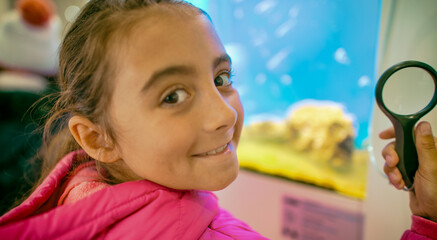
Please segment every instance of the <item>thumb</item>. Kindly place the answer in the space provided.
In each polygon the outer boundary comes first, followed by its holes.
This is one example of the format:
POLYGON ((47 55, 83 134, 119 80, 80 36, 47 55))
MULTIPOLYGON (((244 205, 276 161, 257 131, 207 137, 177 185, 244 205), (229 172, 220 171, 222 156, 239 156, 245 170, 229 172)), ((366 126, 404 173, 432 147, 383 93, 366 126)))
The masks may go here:
POLYGON ((433 175, 437 170, 437 151, 433 135, 432 134, 432 130, 430 124, 427 122, 422 122, 417 125, 416 131, 416 146, 418 155, 419 163, 419 169, 425 176, 434 177, 433 175))

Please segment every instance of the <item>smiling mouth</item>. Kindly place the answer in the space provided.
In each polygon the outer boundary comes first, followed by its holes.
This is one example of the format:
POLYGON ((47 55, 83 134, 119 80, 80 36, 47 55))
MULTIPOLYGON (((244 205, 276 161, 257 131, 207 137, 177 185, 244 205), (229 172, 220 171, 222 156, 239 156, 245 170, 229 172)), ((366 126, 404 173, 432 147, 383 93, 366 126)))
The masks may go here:
POLYGON ((230 142, 229 142, 224 145, 218 148, 211 151, 210 151, 203 153, 194 155, 194 156, 201 157, 207 156, 220 154, 225 152, 231 148, 230 142))

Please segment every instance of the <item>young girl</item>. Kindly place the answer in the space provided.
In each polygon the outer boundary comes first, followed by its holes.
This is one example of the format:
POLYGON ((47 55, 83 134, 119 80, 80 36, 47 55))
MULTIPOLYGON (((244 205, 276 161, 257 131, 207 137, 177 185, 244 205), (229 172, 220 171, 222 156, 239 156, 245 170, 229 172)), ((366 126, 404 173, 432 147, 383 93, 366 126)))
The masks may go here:
POLYGON ((236 178, 238 171, 236 151, 243 122, 243 112, 239 97, 230 80, 231 62, 215 32, 206 13, 186 3, 177 1, 127 0, 94 0, 89 2, 66 35, 60 51, 60 80, 61 94, 46 125, 46 135, 54 135, 45 151, 45 168, 52 171, 43 175, 43 182, 23 203, 0 218, 0 237, 8 239, 89 239, 93 238, 110 239, 265 239, 244 223, 236 219, 218 206, 216 197, 210 191, 223 189, 236 178))
POLYGON ((205 13, 189 4, 176 1, 133 1, 95 0, 88 3, 65 37, 60 52, 60 82, 61 94, 54 107, 53 113, 46 126, 47 133, 57 132, 47 150, 46 165, 57 164, 32 195, 19 206, 0 218, 0 237, 11 239, 53 239, 57 238, 80 239, 102 238, 113 239, 265 239, 245 224, 218 207, 216 198, 210 191, 223 189, 236 178, 238 171, 236 152, 243 121, 243 112, 239 97, 231 82, 231 61, 205 13))

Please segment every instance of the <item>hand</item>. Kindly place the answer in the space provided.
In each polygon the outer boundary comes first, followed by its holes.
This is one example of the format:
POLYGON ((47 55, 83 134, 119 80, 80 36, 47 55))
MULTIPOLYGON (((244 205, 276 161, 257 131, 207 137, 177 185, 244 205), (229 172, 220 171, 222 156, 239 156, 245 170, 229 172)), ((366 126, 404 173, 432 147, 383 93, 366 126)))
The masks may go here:
MULTIPOLYGON (((416 147, 418 154, 419 165, 414 180, 414 188, 409 192, 410 196, 410 208, 413 214, 419 216, 429 219, 437 223, 437 144, 436 146, 437 138, 433 138, 431 127, 428 122, 421 122, 415 129, 415 135, 416 147)), ((392 142, 383 149, 382 154, 386 162, 384 167, 384 171, 387 175, 391 184, 392 184, 398 189, 403 189, 405 185, 400 172, 396 166, 399 161, 395 148, 394 142, 392 142)), ((378 136, 382 139, 390 139, 395 137, 394 129, 390 128, 381 132, 378 136)))

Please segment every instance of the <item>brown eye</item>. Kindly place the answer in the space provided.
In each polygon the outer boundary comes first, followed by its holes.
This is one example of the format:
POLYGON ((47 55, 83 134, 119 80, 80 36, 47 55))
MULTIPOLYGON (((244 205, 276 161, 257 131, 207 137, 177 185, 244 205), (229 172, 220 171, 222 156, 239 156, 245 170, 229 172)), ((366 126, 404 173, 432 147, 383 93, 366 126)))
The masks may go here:
POLYGON ((171 93, 164 98, 163 103, 170 104, 177 104, 181 102, 186 100, 187 99, 189 95, 188 94, 185 90, 181 89, 179 89, 171 93))
POLYGON ((232 84, 232 80, 231 82, 229 75, 227 73, 223 73, 221 74, 214 79, 214 83, 216 87, 227 86, 231 85, 232 84))

